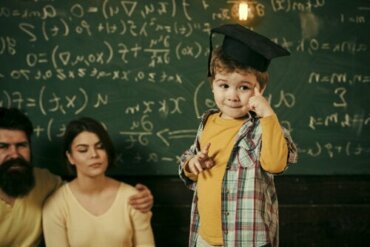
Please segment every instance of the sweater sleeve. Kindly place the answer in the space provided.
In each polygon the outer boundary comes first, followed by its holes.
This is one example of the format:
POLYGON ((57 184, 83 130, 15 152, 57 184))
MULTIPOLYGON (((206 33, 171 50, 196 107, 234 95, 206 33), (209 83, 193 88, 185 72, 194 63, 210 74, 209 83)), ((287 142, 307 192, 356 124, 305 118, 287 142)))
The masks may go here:
MULTIPOLYGON (((153 232, 151 225, 152 212, 151 211, 144 213, 141 212, 132 207, 129 203, 127 205, 130 216, 130 220, 132 225, 133 233, 133 246, 138 247, 155 247, 155 242, 153 232)), ((125 196, 128 198, 136 193, 137 193, 136 189, 130 186, 124 185, 129 190, 124 190, 125 196)))
POLYGON ((134 227, 134 241, 135 245, 133 246, 142 247, 154 247, 154 238, 151 226, 151 218, 152 214, 151 212, 143 213, 140 212, 136 210, 132 210, 131 214, 132 220, 134 227))
POLYGON ((283 130, 279 123, 277 116, 275 114, 268 117, 262 118, 260 120, 261 125, 262 129, 262 143, 260 161, 262 168, 266 171, 270 173, 280 173, 285 170, 287 166, 288 156, 288 147, 287 140, 285 139, 283 130))
POLYGON ((62 191, 64 187, 62 187, 52 195, 47 201, 44 206, 43 211, 43 229, 45 241, 46 246, 61 247, 65 246, 69 246, 67 235, 67 230, 65 226, 66 225, 64 221, 65 216, 64 209, 63 191, 62 191))
POLYGON ((195 186, 197 179, 197 175, 191 173, 184 168, 188 165, 189 160, 195 155, 196 151, 195 145, 193 145, 190 149, 185 151, 181 156, 181 161, 178 169, 180 178, 190 190, 195 190, 195 186))

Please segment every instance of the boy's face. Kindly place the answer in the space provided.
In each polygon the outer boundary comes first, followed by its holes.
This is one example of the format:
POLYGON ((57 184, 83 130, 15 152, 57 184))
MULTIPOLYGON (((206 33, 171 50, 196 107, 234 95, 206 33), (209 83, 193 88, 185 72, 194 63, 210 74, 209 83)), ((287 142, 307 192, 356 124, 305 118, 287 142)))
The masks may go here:
POLYGON ((240 73, 235 71, 230 73, 216 73, 214 79, 212 83, 212 90, 216 104, 221 112, 221 117, 227 119, 238 119, 242 118, 246 116, 250 110, 249 104, 249 100, 254 94, 254 88, 256 87, 261 90, 259 84, 255 75, 251 73, 240 73))

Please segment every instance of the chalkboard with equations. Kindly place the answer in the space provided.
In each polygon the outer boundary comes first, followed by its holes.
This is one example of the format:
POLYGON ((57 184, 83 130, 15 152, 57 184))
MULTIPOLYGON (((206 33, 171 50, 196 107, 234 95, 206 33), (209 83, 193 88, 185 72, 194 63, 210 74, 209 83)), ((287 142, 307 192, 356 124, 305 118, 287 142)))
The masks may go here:
POLYGON ((208 40, 210 28, 221 24, 237 22, 267 36, 290 51, 292 56, 274 60, 270 68, 270 85, 265 95, 278 114, 283 126, 290 130, 299 150, 299 163, 288 169, 287 174, 327 175, 332 174, 370 174, 370 99, 369 95, 370 73, 370 2, 362 0, 249 0, 252 18, 244 22, 238 20, 238 1, 185 0, 139 1, 99 0, 92 1, 72 0, 0 0, 0 106, 22 108, 34 122, 33 159, 35 165, 48 168, 56 173, 65 174, 60 146, 66 123, 72 119, 82 116, 89 116, 101 121, 110 133, 118 152, 117 165, 110 173, 114 175, 176 175, 180 154, 192 144, 199 121, 198 117, 207 109, 215 106, 211 95, 207 77, 208 40))

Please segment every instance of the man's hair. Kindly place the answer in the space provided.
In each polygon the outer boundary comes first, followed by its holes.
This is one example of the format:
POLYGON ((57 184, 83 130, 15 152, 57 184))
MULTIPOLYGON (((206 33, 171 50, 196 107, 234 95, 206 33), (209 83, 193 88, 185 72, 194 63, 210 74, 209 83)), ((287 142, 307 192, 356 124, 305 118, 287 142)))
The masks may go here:
POLYGON ((17 130, 19 130, 25 132, 29 142, 31 142, 31 138, 33 131, 33 126, 28 116, 26 116, 23 112, 18 109, 14 108, 10 108, 0 107, 0 129, 17 130))
POLYGON ((212 56, 210 67, 210 72, 211 76, 210 77, 211 81, 213 81, 216 73, 229 73, 233 72, 244 73, 250 73, 255 75, 258 82, 262 91, 262 89, 266 88, 266 87, 269 81, 269 77, 268 72, 261 72, 248 66, 245 66, 239 63, 233 59, 226 55, 224 53, 221 48, 216 48, 218 49, 214 49, 212 56))
POLYGON ((108 159, 108 169, 114 165, 115 159, 115 151, 113 143, 107 132, 101 124, 92 118, 87 117, 83 117, 72 121, 68 123, 63 139, 63 153, 68 170, 72 175, 76 175, 76 168, 70 164, 67 156, 66 152, 70 153, 72 144, 75 138, 81 133, 86 131, 92 133, 96 134, 102 144, 104 149, 107 153, 108 159))

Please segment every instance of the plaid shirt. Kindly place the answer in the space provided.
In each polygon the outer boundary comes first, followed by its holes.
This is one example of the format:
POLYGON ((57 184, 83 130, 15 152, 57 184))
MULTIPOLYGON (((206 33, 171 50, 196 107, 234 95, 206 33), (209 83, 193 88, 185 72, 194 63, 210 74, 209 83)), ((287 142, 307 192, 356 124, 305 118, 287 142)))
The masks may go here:
MULTIPOLYGON (((237 139, 228 162, 223 180, 221 196, 222 200, 222 226, 224 245, 225 247, 238 246, 261 246, 269 243, 273 246, 278 246, 278 202, 274 182, 274 175, 266 172, 262 169, 259 160, 261 147, 262 133, 259 119, 254 116, 250 116, 243 125, 238 133, 237 139)), ((186 161, 197 153, 199 149, 199 144, 198 139, 202 133, 205 122, 209 115, 216 112, 215 110, 210 110, 203 115, 194 144, 181 157, 181 163, 179 169, 179 174, 186 186, 195 191, 192 204, 191 220, 189 246, 194 247, 198 238, 199 216, 197 206, 197 202, 196 183, 185 176, 182 168, 186 161)), ((288 132, 283 128, 288 145, 289 154, 288 159, 288 163, 295 163, 297 159, 297 155, 296 148, 288 132)))

